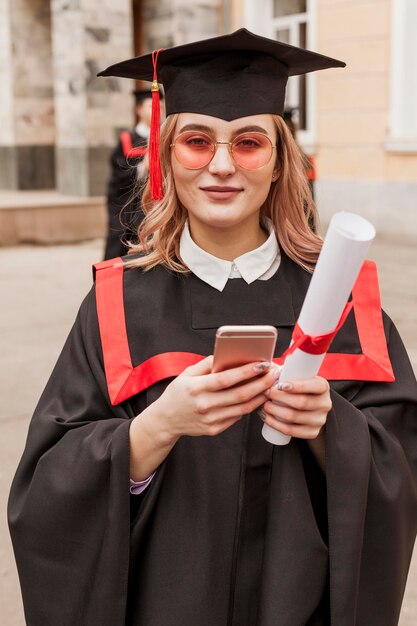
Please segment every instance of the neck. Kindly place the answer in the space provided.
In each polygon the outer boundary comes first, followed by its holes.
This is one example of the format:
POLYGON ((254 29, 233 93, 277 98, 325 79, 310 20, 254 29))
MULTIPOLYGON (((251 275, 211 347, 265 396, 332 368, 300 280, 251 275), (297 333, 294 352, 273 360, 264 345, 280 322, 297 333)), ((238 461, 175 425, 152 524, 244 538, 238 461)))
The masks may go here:
POLYGON ((259 247, 267 240, 268 235, 259 223, 259 215, 255 215, 255 220, 251 219, 249 224, 248 222, 231 227, 219 228, 200 223, 189 216, 189 227, 192 238, 199 247, 216 257, 225 260, 231 261, 238 257, 259 247))

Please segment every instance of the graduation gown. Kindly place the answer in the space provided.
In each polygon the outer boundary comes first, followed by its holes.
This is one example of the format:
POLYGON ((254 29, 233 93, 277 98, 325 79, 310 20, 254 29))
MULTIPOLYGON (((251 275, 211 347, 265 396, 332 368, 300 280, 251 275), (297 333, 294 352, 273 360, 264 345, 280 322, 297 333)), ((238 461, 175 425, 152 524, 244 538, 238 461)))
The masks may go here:
POLYGON ((140 222, 141 214, 139 199, 133 195, 137 181, 137 165, 143 160, 145 152, 141 153, 147 146, 147 139, 135 131, 131 132, 126 131, 120 135, 118 142, 111 155, 110 160, 111 173, 107 189, 107 199, 108 227, 105 246, 104 259, 110 259, 126 254, 127 248, 124 242, 134 239, 140 222))
POLYGON ((241 279, 229 280, 223 292, 218 292, 192 274, 178 276, 160 266, 148 272, 123 269, 123 264, 103 263, 98 267, 96 286, 83 302, 74 326, 31 421, 26 447, 12 486, 9 502, 9 522, 20 579, 27 622, 31 626, 260 626, 392 626, 397 623, 416 531, 417 387, 408 358, 392 322, 379 312, 374 283, 365 275, 358 303, 333 341, 326 376, 337 379, 348 361, 351 379, 331 382, 332 407, 326 426, 326 478, 319 469, 305 441, 292 439, 288 446, 274 447, 261 437, 262 422, 252 413, 217 437, 182 437, 156 472, 150 487, 140 496, 129 496, 129 422, 161 394, 170 380, 186 366, 213 352, 215 329, 222 324, 272 324, 278 327, 277 359, 288 345, 311 276, 284 256, 279 269, 273 278, 248 285, 241 279), (396 382, 381 382, 390 377, 376 365, 371 381, 363 380, 372 370, 372 350, 381 352, 385 368, 390 369, 378 332, 385 335, 396 382), (366 302, 368 287, 374 303, 366 302))

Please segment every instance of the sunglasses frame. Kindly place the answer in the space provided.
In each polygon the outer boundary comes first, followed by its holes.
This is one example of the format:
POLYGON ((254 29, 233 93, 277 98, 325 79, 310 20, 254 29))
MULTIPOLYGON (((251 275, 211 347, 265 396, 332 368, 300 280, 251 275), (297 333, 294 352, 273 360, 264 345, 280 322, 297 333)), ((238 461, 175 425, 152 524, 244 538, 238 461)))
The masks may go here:
MULTIPOLYGON (((178 160, 184 168, 191 170, 198 170, 208 166, 211 162, 216 154, 218 145, 227 145, 229 153, 236 166, 249 171, 258 171, 270 163, 274 148, 276 151, 277 146, 273 144, 270 138, 266 135, 260 132, 246 133, 242 133, 238 135, 231 141, 215 141, 211 139, 209 135, 203 132, 195 131, 196 133, 205 137, 209 138, 213 149, 211 157, 207 163, 199 167, 191 167, 184 165, 176 154, 178 160), (241 165, 237 162, 233 153, 233 143, 240 137, 244 136, 249 135, 261 136, 269 141, 271 148, 271 153, 268 161, 264 164, 257 168, 247 168, 241 165)), ((192 131, 186 130, 178 134, 173 143, 170 144, 170 148, 175 148, 176 142, 178 138, 187 133, 194 132, 192 131)))

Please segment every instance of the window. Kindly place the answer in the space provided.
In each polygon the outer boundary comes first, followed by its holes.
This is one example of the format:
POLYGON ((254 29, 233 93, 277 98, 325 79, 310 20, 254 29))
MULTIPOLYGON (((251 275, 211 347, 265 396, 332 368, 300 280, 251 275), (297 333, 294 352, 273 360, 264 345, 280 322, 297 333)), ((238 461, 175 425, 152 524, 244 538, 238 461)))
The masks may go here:
POLYGON ((306 13, 307 9, 307 0, 273 0, 273 7, 274 17, 284 17, 295 14, 300 13, 306 13))
POLYGON ((389 137, 386 145, 389 150, 404 152, 417 152, 417 39, 416 35, 417 13, 417 2, 413 0, 392 0, 392 36, 391 47, 390 122, 389 137))
MULTIPOLYGON (((316 0, 256 0, 245 0, 245 23, 248 29, 261 35, 293 45, 314 50, 313 39, 313 25, 316 0)), ((290 77, 287 87, 286 100, 286 107, 295 109, 297 124, 299 128, 298 139, 307 152, 314 151, 314 113, 315 109, 314 94, 314 73, 305 75, 290 77)))

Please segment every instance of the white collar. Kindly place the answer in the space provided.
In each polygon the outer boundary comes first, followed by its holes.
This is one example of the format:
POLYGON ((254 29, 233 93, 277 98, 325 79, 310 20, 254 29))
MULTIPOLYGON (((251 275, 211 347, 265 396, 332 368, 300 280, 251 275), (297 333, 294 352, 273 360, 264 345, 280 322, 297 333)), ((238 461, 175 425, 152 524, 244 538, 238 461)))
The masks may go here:
POLYGON ((135 130, 138 135, 146 139, 149 139, 150 133, 150 129, 146 124, 139 122, 136 126, 135 130))
POLYGON ((241 277, 249 284, 260 278, 274 266, 278 267, 280 256, 279 248, 272 222, 268 218, 265 222, 269 232, 269 237, 261 246, 238 257, 231 261, 221 259, 203 250, 192 239, 187 221, 182 232, 180 242, 180 256, 189 269, 199 278, 218 290, 222 292, 229 278, 241 277))

